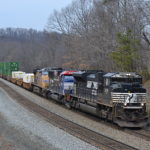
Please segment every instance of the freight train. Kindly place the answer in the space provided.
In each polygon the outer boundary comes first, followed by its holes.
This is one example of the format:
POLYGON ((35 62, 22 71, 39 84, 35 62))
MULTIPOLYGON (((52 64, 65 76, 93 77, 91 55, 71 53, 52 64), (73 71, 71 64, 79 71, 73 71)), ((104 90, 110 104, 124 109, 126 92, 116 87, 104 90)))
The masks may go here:
POLYGON ((60 68, 46 68, 42 69, 34 69, 33 74, 30 74, 30 78, 32 78, 28 83, 23 78, 18 78, 10 77, 6 79, 27 89, 34 92, 39 94, 49 99, 53 99, 56 101, 65 105, 70 109, 72 108, 81 110, 95 115, 99 117, 104 119, 109 120, 121 127, 143 127, 147 125, 149 117, 146 108, 147 105, 146 100, 146 89, 142 87, 142 78, 139 74, 135 73, 117 72, 105 72, 101 70, 84 70, 80 71, 74 70, 67 70, 60 68), (33 79, 34 75, 34 81, 33 79))

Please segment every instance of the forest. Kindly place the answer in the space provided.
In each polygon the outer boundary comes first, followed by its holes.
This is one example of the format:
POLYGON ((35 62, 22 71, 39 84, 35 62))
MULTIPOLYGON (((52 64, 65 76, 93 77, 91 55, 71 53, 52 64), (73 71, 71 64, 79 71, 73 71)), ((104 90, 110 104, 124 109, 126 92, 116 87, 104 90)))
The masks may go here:
POLYGON ((42 68, 45 67, 59 67, 75 69, 97 69, 107 71, 135 71, 141 73, 145 76, 149 76, 150 70, 150 4, 150 0, 79 0, 74 0, 71 4, 59 11, 54 11, 49 17, 47 21, 46 28, 42 31, 37 31, 33 29, 12 28, 0 29, 0 62, 7 61, 19 61, 21 64, 21 70, 28 72, 32 72, 33 68, 38 67, 42 68))

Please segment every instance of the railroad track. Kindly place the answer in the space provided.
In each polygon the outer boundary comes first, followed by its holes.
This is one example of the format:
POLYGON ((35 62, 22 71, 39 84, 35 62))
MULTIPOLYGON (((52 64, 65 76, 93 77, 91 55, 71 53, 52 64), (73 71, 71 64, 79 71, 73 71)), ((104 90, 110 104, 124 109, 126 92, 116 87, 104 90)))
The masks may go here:
POLYGON ((138 130, 132 130, 131 132, 135 134, 133 135, 137 134, 136 135, 141 137, 142 138, 146 139, 146 140, 150 141, 150 130, 146 129, 142 129, 138 130))
MULTIPOLYGON (((120 128, 120 127, 114 124, 111 123, 113 122, 109 122, 105 120, 101 119, 96 116, 87 114, 88 113, 83 112, 80 110, 76 110, 73 109, 69 111, 75 112, 85 117, 89 118, 94 121, 99 122, 102 124, 107 125, 107 126, 112 128, 118 130, 126 132, 135 136, 141 137, 143 139, 147 139, 145 140, 150 141, 150 128, 147 128, 143 129, 137 128, 136 130, 132 128, 127 128, 123 129, 125 128, 120 128)), ((64 105, 61 105, 61 107, 66 108, 64 105)), ((37 95, 37 94, 30 92, 33 94, 37 95)), ((55 101, 51 101, 55 103, 57 102, 55 101)), ((47 99, 43 97, 46 101, 47 99)), ((59 104, 58 102, 57 104, 59 104)))
POLYGON ((19 103, 24 106, 29 110, 41 116, 47 121, 57 127, 67 132, 72 135, 77 137, 86 142, 89 143, 94 146, 103 150, 137 150, 136 148, 132 147, 105 136, 99 133, 93 131, 77 124, 66 119, 51 112, 36 104, 32 102, 28 99, 23 96, 16 91, 11 88, 2 82, 0 80, 0 86, 5 90, 6 90, 9 95, 19 103))
POLYGON ((102 124, 112 128, 118 130, 126 132, 135 136, 141 137, 141 138, 146 140, 149 141, 150 141, 150 127, 147 127, 143 129, 139 128, 122 128, 111 122, 106 121, 99 118, 95 116, 87 114, 84 112, 78 111, 79 114, 88 118, 89 118, 94 121, 99 122, 102 124))

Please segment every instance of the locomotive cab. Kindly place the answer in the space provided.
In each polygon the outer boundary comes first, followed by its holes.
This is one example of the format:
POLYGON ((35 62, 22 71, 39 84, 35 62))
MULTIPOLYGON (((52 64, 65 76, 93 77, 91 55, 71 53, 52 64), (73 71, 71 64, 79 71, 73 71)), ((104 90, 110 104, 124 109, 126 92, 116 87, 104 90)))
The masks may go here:
POLYGON ((73 72, 76 72, 74 71, 65 71, 61 73, 60 76, 60 89, 63 95, 68 94, 72 94, 73 93, 74 81, 75 81, 73 75, 72 77, 73 72))
POLYGON ((148 118, 146 111, 146 88, 145 90, 142 86, 142 77, 139 75, 135 73, 112 73, 110 74, 106 74, 104 78, 105 86, 105 88, 109 91, 111 99, 111 103, 112 103, 114 107, 113 113, 115 122, 121 126, 136 127, 134 126, 141 127, 147 124, 148 118))

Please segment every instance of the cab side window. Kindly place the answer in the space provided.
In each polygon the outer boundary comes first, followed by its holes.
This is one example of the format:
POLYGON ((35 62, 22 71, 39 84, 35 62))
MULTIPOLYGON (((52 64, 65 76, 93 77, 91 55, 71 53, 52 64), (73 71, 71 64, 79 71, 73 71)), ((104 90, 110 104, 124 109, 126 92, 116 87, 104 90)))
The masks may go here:
POLYGON ((110 79, 106 78, 105 81, 105 86, 109 86, 110 84, 110 79))

